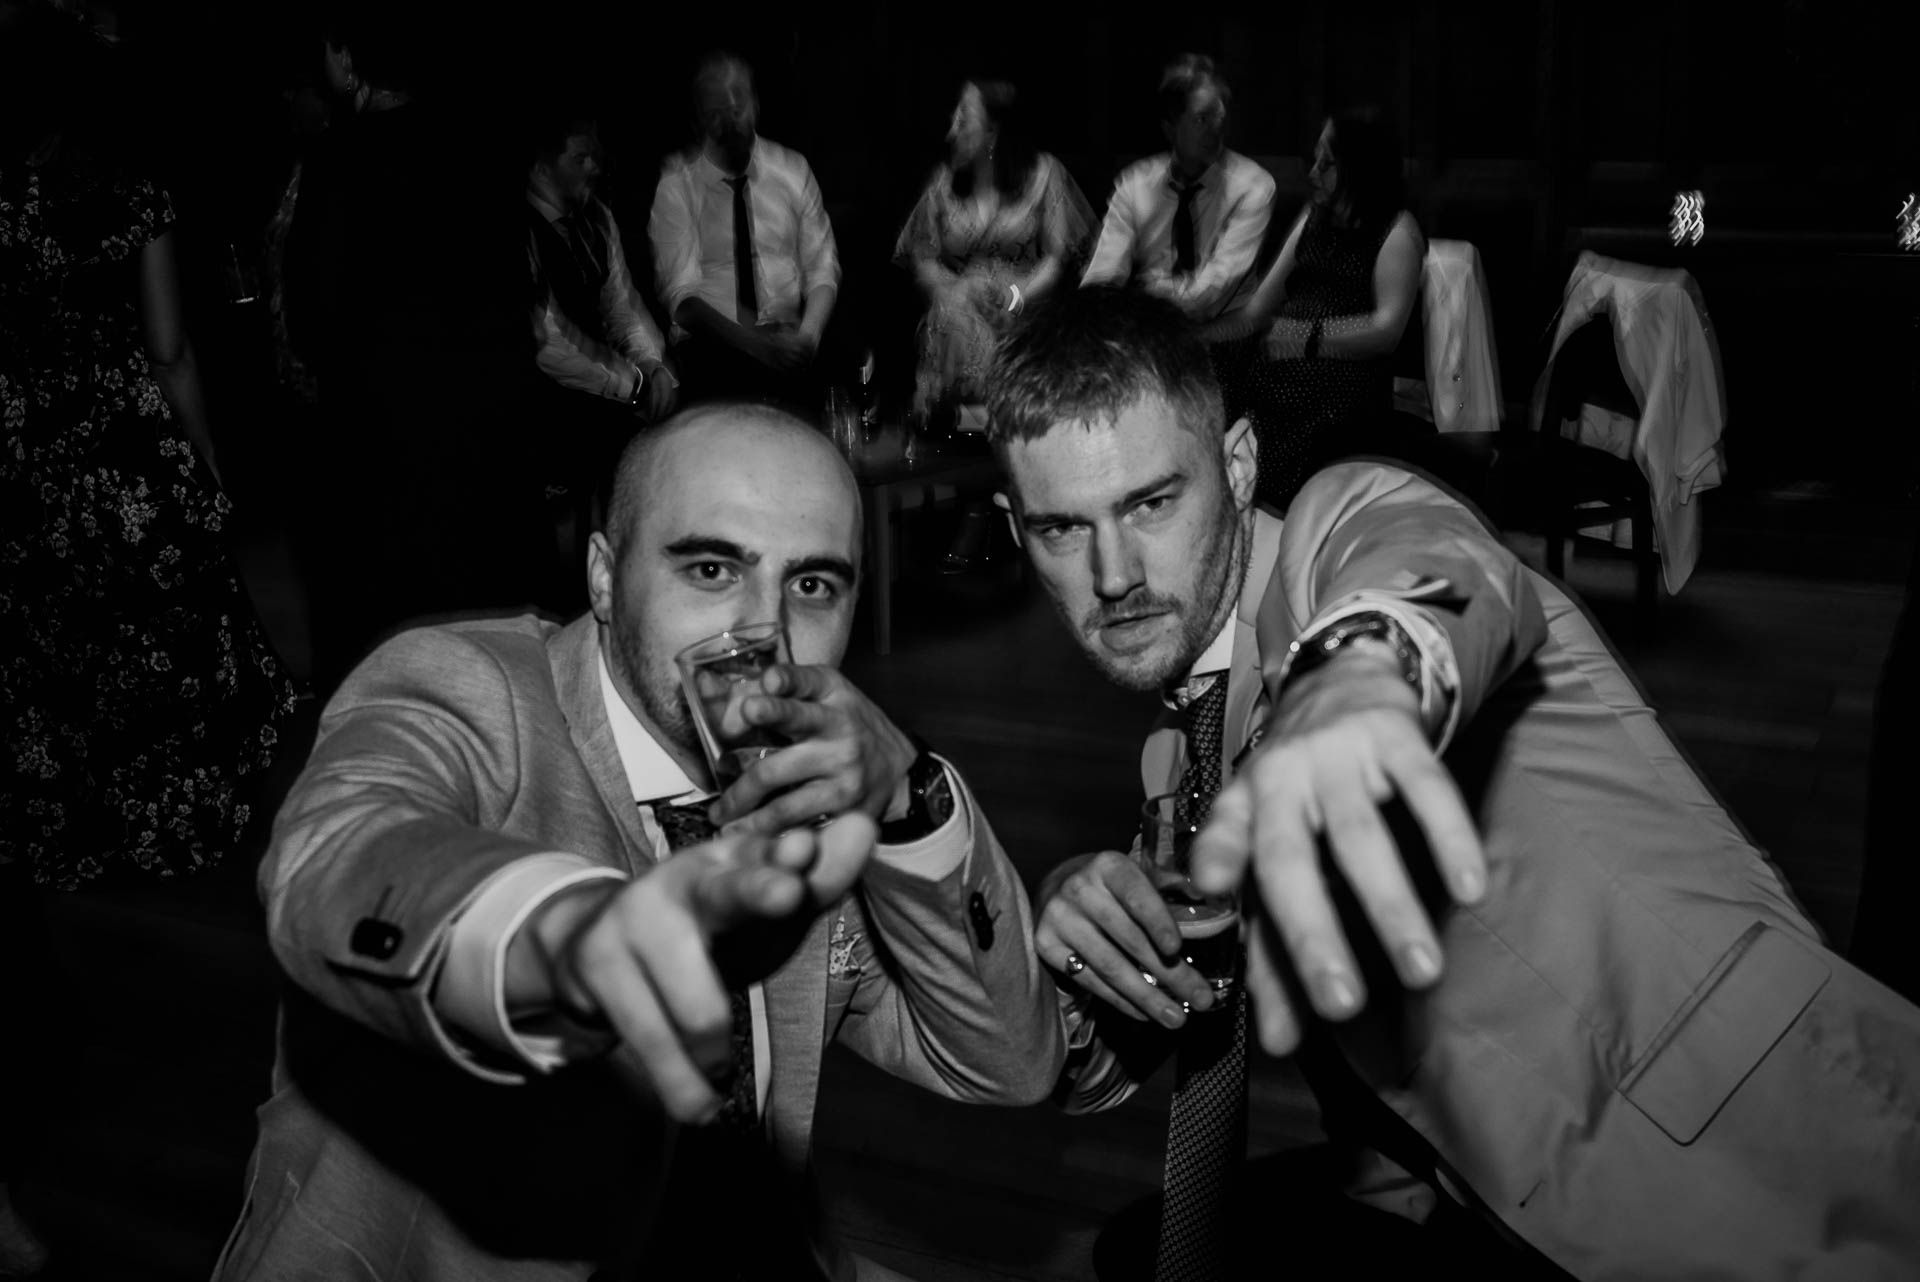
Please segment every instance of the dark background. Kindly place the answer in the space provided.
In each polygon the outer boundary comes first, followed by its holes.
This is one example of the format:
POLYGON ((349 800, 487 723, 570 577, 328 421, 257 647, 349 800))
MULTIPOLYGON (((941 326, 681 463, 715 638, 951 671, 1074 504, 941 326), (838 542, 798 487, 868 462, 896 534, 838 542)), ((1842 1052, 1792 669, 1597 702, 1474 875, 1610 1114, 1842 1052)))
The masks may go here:
MULTIPOLYGON (((966 76, 1008 77, 1018 85, 1039 145, 1064 159, 1098 210, 1120 165, 1161 147, 1152 94, 1160 65, 1181 49, 1212 53, 1234 86, 1230 145, 1266 163, 1280 181, 1279 220, 1305 195, 1302 157, 1326 111, 1361 102, 1382 105, 1401 126, 1418 212, 1429 235, 1474 240, 1487 267, 1508 401, 1523 404, 1542 365, 1544 330, 1579 249, 1689 267, 1700 278, 1721 345, 1729 390, 1730 483, 1814 481, 1874 488, 1914 474, 1914 385, 1920 257, 1895 252, 1895 212, 1920 182, 1920 116, 1911 71, 1916 25, 1910 6, 1770 0, 1735 7, 1706 0, 1518 0, 1459 6, 1432 0, 1316 0, 1268 5, 777 6, 701 3, 682 10, 591 1, 469 8, 413 4, 442 59, 440 92, 470 103, 474 130, 503 133, 523 104, 573 94, 595 105, 615 168, 605 188, 637 250, 660 156, 688 136, 688 73, 699 52, 725 44, 757 67, 763 133, 808 155, 830 205, 846 274, 841 310, 898 379, 911 362, 912 289, 890 262, 893 237, 938 151, 959 82, 966 76), (1664 234, 1675 191, 1703 192, 1707 233, 1700 246, 1675 251, 1664 234)), ((284 88, 318 74, 316 6, 124 0, 125 29, 142 69, 137 128, 151 134, 180 213, 183 248, 207 258, 258 238, 292 157, 284 88)), ((394 198, 441 202, 456 219, 460 193, 414 191, 394 198)), ((202 305, 199 330, 223 324, 202 305)))

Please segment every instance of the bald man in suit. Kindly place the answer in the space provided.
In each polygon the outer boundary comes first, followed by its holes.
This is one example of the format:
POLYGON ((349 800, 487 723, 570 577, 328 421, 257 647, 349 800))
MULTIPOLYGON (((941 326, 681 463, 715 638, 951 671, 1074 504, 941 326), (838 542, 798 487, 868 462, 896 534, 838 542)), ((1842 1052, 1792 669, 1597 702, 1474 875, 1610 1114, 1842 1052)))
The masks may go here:
POLYGON ((262 1108, 246 1208, 216 1274, 220 1279, 387 1278, 465 1282, 560 1279, 891 1277, 822 1234, 806 1176, 823 1044, 834 1039, 900 1076, 953 1099, 1015 1105, 1045 1098, 1064 1056, 1052 989, 1036 961, 1024 889, 956 770, 902 731, 834 669, 847 645, 859 572, 860 512, 854 478, 823 436, 777 410, 724 404, 687 411, 628 447, 605 534, 591 541, 590 612, 564 627, 527 616, 411 630, 386 643, 354 672, 326 710, 312 758, 281 811, 261 875, 274 951, 290 979, 272 1097, 262 1108), (716 799, 676 676, 674 654, 709 635, 775 618, 787 625, 793 661, 765 677, 744 713, 785 740, 716 799), (1000 928, 968 927, 975 904, 1000 928))

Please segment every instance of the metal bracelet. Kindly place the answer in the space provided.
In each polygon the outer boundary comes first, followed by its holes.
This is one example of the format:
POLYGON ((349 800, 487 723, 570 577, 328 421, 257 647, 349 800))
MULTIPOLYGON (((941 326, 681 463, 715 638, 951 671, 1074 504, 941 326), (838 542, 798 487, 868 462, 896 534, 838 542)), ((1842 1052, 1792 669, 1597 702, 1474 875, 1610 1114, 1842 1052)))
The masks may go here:
POLYGON ((1288 683, 1322 665, 1349 642, 1364 638, 1384 641, 1392 647, 1400 665, 1401 676, 1413 689, 1424 709, 1426 702, 1422 655, 1404 627, 1387 613, 1370 611, 1347 616, 1307 637, 1292 642, 1289 647, 1292 656, 1286 677, 1288 683))

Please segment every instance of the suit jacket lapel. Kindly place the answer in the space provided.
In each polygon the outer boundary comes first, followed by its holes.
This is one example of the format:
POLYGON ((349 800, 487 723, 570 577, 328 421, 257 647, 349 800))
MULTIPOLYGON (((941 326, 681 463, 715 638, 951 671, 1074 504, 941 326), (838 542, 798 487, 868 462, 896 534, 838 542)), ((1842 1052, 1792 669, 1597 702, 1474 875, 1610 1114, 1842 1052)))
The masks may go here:
POLYGON ((566 719, 575 748, 624 838, 624 852, 631 872, 636 874, 655 857, 641 826, 637 808, 616 745, 600 687, 600 654, 598 624, 591 614, 584 614, 548 639, 548 654, 560 707, 566 719))
POLYGON ((836 907, 820 914, 791 959, 764 982, 772 1077, 768 1106, 770 1130, 775 1151, 789 1169, 802 1169, 808 1157, 826 1031, 828 944, 832 921, 839 915, 836 907))
POLYGON ((1228 679, 1229 684, 1221 748, 1222 781, 1232 779, 1234 764, 1252 734, 1256 712, 1261 708, 1264 690, 1258 625, 1269 598, 1274 597, 1273 582, 1279 551, 1283 521, 1257 508, 1246 577, 1234 621, 1235 634, 1228 679))

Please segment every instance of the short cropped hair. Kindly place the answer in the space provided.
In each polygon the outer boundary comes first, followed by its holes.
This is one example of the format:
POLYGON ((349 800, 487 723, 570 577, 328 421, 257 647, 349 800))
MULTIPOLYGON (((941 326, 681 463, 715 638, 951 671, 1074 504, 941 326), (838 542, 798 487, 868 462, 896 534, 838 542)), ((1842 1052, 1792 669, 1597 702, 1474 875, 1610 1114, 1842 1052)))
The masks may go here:
POLYGON ((703 421, 722 416, 754 419, 764 423, 819 434, 820 426, 803 413, 785 407, 746 401, 704 401, 683 408, 663 422, 642 429, 625 445, 612 478, 604 531, 615 557, 619 556, 637 528, 639 513, 646 500, 646 491, 653 465, 652 456, 664 441, 683 430, 696 430, 703 421))
POLYGON ((1161 120, 1169 124, 1178 120, 1186 111, 1194 92, 1209 83, 1215 88, 1224 104, 1230 105, 1231 93, 1229 85, 1210 57, 1200 54, 1187 53, 1173 60, 1163 70, 1158 91, 1161 120))
POLYGON ((1038 439, 1064 422, 1110 421, 1143 399, 1161 397, 1173 406, 1182 426, 1205 439, 1219 439, 1226 427, 1222 390, 1207 350, 1185 315, 1171 302, 1137 291, 1107 285, 1060 291, 1035 307, 999 344, 989 385, 989 440, 997 446, 1038 439))

